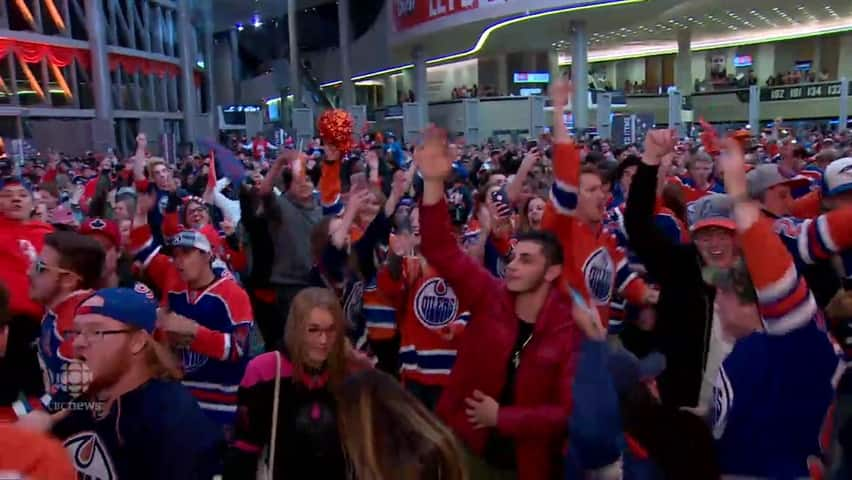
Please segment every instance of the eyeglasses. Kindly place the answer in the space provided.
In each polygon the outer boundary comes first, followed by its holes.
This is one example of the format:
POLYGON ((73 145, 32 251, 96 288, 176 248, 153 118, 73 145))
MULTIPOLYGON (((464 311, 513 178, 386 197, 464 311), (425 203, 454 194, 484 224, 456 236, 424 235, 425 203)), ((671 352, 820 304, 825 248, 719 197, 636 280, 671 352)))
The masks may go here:
POLYGON ((135 330, 129 329, 103 330, 85 330, 87 331, 71 329, 65 331, 62 335, 65 341, 74 341, 79 336, 83 338, 88 343, 93 343, 102 341, 105 336, 112 335, 130 333, 135 330))
POLYGON ((65 269, 58 267, 47 265, 44 259, 38 258, 34 264, 33 269, 36 274, 40 274, 46 271, 55 271, 60 273, 64 273, 77 275, 75 272, 65 269))

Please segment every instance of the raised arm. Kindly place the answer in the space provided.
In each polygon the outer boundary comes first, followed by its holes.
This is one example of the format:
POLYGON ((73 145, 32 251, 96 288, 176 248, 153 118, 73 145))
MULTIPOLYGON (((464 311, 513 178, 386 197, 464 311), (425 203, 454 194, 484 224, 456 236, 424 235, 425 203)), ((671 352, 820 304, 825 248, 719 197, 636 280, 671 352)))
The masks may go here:
POLYGON ((516 175, 506 188, 508 197, 511 204, 516 204, 520 200, 521 192, 530 172, 540 159, 541 156, 538 148, 534 148, 528 152, 527 152, 520 166, 516 175))
POLYGON ((663 282, 676 281, 672 268, 672 252, 676 250, 676 245, 656 226, 654 218, 659 166, 663 156, 667 154, 674 141, 671 132, 666 130, 656 130, 648 133, 645 142, 645 151, 642 162, 633 178, 625 212, 625 225, 631 246, 651 274, 663 282))
POLYGON ((792 257, 772 228, 771 220, 762 216, 759 205, 748 199, 743 155, 739 144, 730 139, 725 142, 726 154, 721 157, 727 191, 735 199, 734 216, 737 226, 739 241, 747 267, 757 295, 758 307, 766 334, 783 335, 802 327, 814 320, 818 312, 818 307, 804 279, 797 270, 792 257))
POLYGON ((415 152, 415 161, 424 180, 423 198, 420 213, 420 218, 422 237, 421 252, 428 262, 441 276, 447 280, 456 292, 462 304, 470 306, 473 311, 488 301, 488 296, 502 288, 501 283, 496 279, 479 263, 462 251, 452 233, 448 210, 444 197, 444 184, 452 169, 452 160, 448 153, 446 133, 432 126, 424 132, 425 144, 415 152))
POLYGON ((134 180, 137 181, 145 180, 145 166, 146 156, 147 138, 144 133, 139 133, 136 138, 137 145, 133 159, 134 163, 133 164, 134 180))

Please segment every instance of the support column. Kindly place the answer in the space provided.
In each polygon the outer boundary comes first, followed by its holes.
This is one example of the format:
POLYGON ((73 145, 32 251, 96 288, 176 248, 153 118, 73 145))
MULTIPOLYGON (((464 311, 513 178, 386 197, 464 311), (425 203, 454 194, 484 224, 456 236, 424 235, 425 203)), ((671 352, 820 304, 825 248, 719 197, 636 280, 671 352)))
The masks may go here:
POLYGON ((571 22, 572 42, 572 76, 574 88, 574 95, 572 105, 572 110, 574 121, 574 125, 578 135, 581 135, 589 126, 588 103, 588 59, 586 22, 577 20, 571 22))
POLYGON ((412 57, 414 65, 414 86, 415 100, 418 102, 424 102, 428 105, 428 89, 426 60, 425 55, 421 46, 416 46, 412 52, 412 57))
POLYGON ((101 7, 101 2, 97 0, 85 0, 86 24, 91 60, 91 73, 92 91, 95 107, 95 119, 92 124, 92 139, 96 150, 104 149, 114 143, 115 134, 112 127, 113 115, 113 110, 111 90, 112 86, 109 73, 106 45, 106 28, 103 9, 101 7))
POLYGON ((429 99, 425 53, 422 46, 416 46, 412 52, 412 57, 414 65, 414 86, 415 100, 417 104, 418 125, 421 130, 428 124, 429 118, 428 112, 429 108, 429 99))
POLYGON ((548 50, 548 70, 552 81, 560 77, 559 56, 559 52, 555 50, 548 50))
POLYGON ((290 65, 289 72, 289 76, 290 92, 294 95, 293 104, 293 108, 299 108, 303 107, 300 77, 300 63, 298 41, 298 26, 297 17, 298 11, 296 1, 287 1, 288 22, 289 44, 289 61, 290 65))
POLYGON ((506 54, 501 54, 496 57, 497 63, 497 92, 499 96, 507 96, 510 94, 509 87, 508 59, 506 54))
POLYGON ((350 0, 338 0, 339 43, 339 47, 341 59, 341 73, 342 83, 341 108, 347 108, 357 104, 354 84, 352 81, 351 52, 350 47, 352 40, 350 10, 350 0))
POLYGON ((232 28, 229 33, 229 47, 231 67, 231 74, 233 86, 233 104, 240 104, 241 85, 241 66, 239 56, 239 33, 236 28, 232 28))
POLYGON ((218 131, 218 118, 216 106, 214 66, 214 41, 213 37, 214 31, 212 3, 208 3, 204 10, 204 44, 205 80, 207 84, 206 98, 209 129, 208 133, 211 137, 215 138, 218 131))
POLYGON ((193 78, 194 56, 193 58, 194 44, 193 26, 188 2, 178 2, 178 9, 177 24, 179 34, 181 74, 180 84, 181 98, 181 111, 183 112, 184 140, 195 144, 197 132, 196 128, 197 114, 197 96, 193 78))
POLYGON ((675 70, 675 75, 676 85, 679 91, 684 95, 689 95, 693 93, 694 85, 692 70, 691 53, 691 31, 687 29, 677 31, 677 36, 678 52, 676 57, 675 70))
POLYGON ((757 85, 751 85, 749 89, 748 119, 750 128, 749 129, 752 135, 756 137, 760 135, 760 87, 757 85))
POLYGON ((838 124, 838 131, 843 131, 848 130, 847 126, 848 122, 849 86, 849 78, 844 76, 840 78, 841 85, 838 124))

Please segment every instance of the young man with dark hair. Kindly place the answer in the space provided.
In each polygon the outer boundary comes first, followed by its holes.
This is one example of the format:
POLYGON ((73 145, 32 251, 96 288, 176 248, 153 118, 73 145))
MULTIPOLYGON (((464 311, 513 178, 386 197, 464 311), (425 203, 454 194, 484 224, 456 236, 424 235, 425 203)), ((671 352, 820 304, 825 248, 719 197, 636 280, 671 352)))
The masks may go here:
POLYGON ((554 181, 542 224, 544 229, 553 231, 560 240, 565 251, 565 269, 563 273, 567 282, 579 289, 591 298, 592 306, 597 308, 604 329, 608 328, 611 304, 614 296, 619 295, 635 306, 655 304, 659 295, 658 291, 651 288, 630 268, 625 250, 619 247, 616 235, 602 224, 605 218, 607 198, 602 177, 597 169, 591 170, 581 165, 579 147, 570 137, 562 121, 562 112, 573 92, 572 84, 560 79, 551 86, 551 95, 554 105, 553 131, 554 149, 554 181))
POLYGON ((214 257, 210 241, 204 234, 196 230, 184 230, 169 239, 169 245, 172 249, 172 259, 160 253, 160 246, 154 241, 143 212, 137 212, 131 242, 137 260, 141 262, 145 274, 163 295, 167 305, 160 313, 158 327, 178 353, 185 375, 183 381, 205 412, 215 421, 227 429, 231 429, 237 409, 237 390, 249 358, 249 335, 254 321, 249 297, 228 271, 213 268, 214 257))
POLYGON ((5 358, 0 359, 0 405, 11 406, 21 392, 29 396, 40 396, 43 392, 43 385, 40 379, 37 353, 33 343, 38 337, 38 324, 43 312, 42 305, 29 298, 29 273, 44 244, 44 236, 54 229, 44 222, 32 219, 33 207, 33 196, 26 182, 16 176, 0 179, 0 266, 0 282, 9 292, 11 322, 9 326, 7 351, 5 358))
MULTIPOLYGON (((30 297, 45 307, 45 313, 41 322, 41 331, 38 347, 39 358, 44 375, 46 395, 41 399, 42 405, 50 410, 56 408, 54 403, 67 401, 71 393, 63 378, 74 358, 70 343, 64 341, 63 333, 72 326, 74 312, 81 301, 92 293, 100 282, 105 256, 103 248, 97 241, 73 232, 58 231, 46 236, 44 247, 31 272, 30 285, 30 297)), ((17 402, 15 407, 19 416, 27 413, 32 405, 17 402)))
POLYGON ((570 300, 555 286, 562 273, 561 247, 552 235, 541 233, 523 237, 517 244, 503 280, 493 277, 479 262, 462 251, 452 233, 444 189, 445 180, 451 175, 452 166, 445 135, 432 128, 425 133, 425 145, 414 155, 425 184, 420 215, 423 256, 455 291, 461 303, 470 307, 472 318, 458 347, 458 357, 437 407, 437 413, 460 438, 468 450, 468 470, 473 478, 516 478, 524 480, 551 478, 561 472, 559 465, 572 403, 572 389, 577 350, 582 335, 573 320, 570 300))

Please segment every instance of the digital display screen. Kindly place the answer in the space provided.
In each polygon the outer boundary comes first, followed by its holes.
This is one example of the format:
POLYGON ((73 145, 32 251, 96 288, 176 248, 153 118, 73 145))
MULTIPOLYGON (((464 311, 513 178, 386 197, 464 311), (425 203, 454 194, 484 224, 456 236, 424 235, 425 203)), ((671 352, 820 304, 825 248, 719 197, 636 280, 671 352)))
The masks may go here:
POLYGON ((535 73, 533 72, 516 72, 513 76, 514 83, 550 83, 550 74, 546 72, 535 73))
POLYGON ((753 65, 753 61, 752 56, 748 55, 739 55, 734 57, 733 62, 734 66, 738 68, 743 67, 748 67, 753 65))

